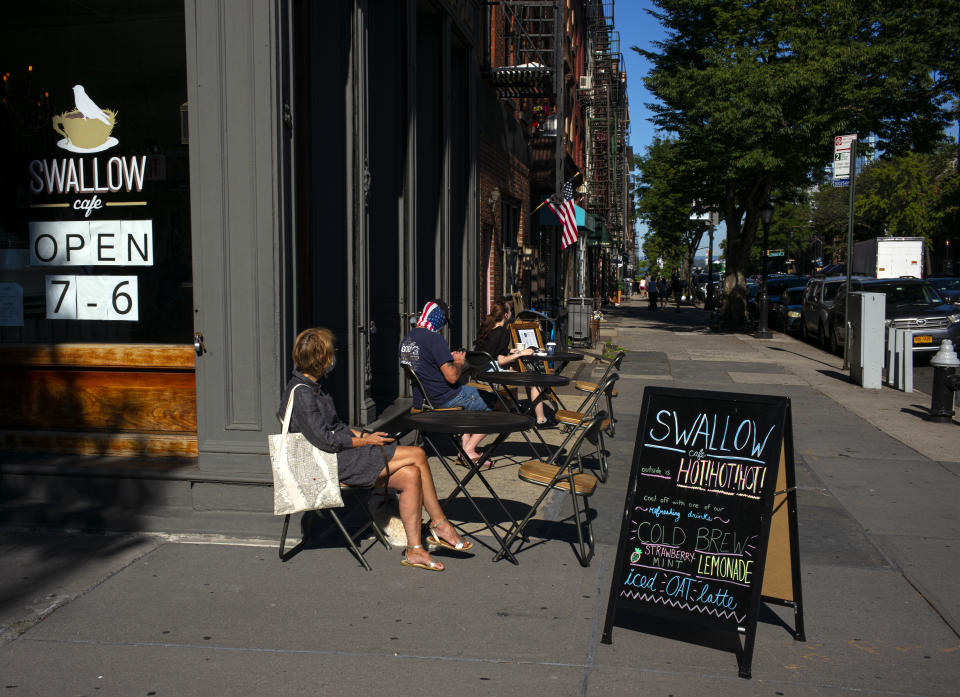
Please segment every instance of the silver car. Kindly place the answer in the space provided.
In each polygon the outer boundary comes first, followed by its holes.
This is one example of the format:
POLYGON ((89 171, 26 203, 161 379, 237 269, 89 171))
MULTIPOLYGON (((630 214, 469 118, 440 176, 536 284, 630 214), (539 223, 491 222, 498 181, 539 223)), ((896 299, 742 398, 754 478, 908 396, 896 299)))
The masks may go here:
POLYGON ((828 348, 829 342, 830 312, 833 306, 835 298, 840 287, 846 280, 846 276, 816 276, 810 279, 807 283, 802 302, 800 329, 803 339, 814 341, 823 348, 828 348))

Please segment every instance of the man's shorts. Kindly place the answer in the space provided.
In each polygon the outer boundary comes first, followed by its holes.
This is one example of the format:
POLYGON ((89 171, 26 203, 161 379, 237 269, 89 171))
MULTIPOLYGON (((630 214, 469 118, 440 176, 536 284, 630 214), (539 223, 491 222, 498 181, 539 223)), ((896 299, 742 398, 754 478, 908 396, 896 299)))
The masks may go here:
POLYGON ((466 385, 461 387, 460 391, 452 398, 440 406, 440 408, 461 407, 465 410, 472 411, 486 411, 491 409, 483 399, 476 388, 466 385))

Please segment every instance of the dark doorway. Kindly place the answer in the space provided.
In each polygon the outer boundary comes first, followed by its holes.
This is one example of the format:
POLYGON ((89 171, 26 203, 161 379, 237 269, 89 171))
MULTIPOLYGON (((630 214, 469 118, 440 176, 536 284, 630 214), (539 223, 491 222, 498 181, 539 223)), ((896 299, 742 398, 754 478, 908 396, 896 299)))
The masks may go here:
MULTIPOLYGON (((454 36, 451 47, 450 71, 450 96, 445 101, 450 113, 449 123, 450 173, 450 248, 448 269, 451 293, 450 306, 457 309, 453 314, 449 336, 452 345, 468 348, 467 341, 472 338, 463 334, 464 320, 466 313, 464 279, 468 260, 464 252, 475 253, 467 246, 468 222, 468 194, 470 182, 470 149, 471 117, 469 105, 468 82, 469 68, 468 61, 469 49, 454 36)), ((467 328, 471 335, 475 328, 467 328)))
POLYGON ((402 206, 404 193, 408 126, 406 59, 406 4, 395 0, 371 0, 369 7, 368 113, 370 186, 368 201, 369 218, 370 316, 377 330, 370 335, 372 384, 371 395, 379 414, 398 397, 399 382, 398 345, 406 330, 401 324, 400 281, 403 255, 401 249, 402 206))
POLYGON ((326 326, 337 336, 342 368, 330 374, 329 387, 340 414, 348 414, 348 386, 349 372, 346 368, 349 310, 348 266, 349 262, 347 192, 350 180, 347 169, 348 121, 351 107, 347 87, 350 65, 352 0, 329 0, 321 5, 300 0, 294 6, 295 56, 295 132, 297 139, 295 162, 297 188, 294 206, 298 232, 294 252, 296 269, 298 310, 295 325, 296 332, 311 326, 326 326))
POLYGON ((443 62, 441 17, 430 4, 421 2, 418 7, 416 33, 417 37, 416 112, 416 310, 420 310, 425 302, 441 293, 442 286, 439 282, 439 255, 444 253, 441 243, 442 184, 444 177, 443 107, 442 70, 443 62))

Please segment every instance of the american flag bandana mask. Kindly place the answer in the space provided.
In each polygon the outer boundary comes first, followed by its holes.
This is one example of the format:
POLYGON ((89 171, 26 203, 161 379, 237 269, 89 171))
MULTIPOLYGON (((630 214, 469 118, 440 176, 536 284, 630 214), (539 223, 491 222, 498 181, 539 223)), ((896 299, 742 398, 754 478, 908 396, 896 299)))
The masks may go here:
POLYGON ((418 328, 425 328, 435 332, 439 332, 446 322, 446 318, 441 307, 433 302, 428 302, 425 306, 416 325, 418 328))

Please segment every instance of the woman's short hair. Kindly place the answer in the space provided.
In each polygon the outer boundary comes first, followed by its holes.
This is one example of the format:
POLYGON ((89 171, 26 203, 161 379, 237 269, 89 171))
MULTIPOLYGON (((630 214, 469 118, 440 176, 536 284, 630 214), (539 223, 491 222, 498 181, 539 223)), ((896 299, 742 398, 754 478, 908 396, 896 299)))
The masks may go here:
POLYGON ((321 327, 304 329, 297 336, 294 345, 292 355, 295 366, 300 372, 319 378, 325 375, 333 362, 335 353, 335 337, 329 329, 321 327))

